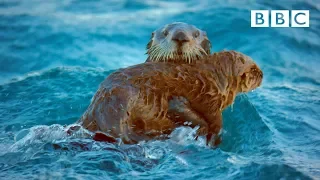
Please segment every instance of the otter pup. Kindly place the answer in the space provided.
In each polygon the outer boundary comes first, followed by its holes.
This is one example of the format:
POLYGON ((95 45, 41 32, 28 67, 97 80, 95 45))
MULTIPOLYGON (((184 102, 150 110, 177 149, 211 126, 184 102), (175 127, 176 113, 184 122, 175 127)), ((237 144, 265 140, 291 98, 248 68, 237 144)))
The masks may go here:
POLYGON ((80 125, 94 132, 99 131, 93 139, 102 140, 112 137, 117 138, 121 138, 124 143, 136 143, 142 140, 149 140, 169 135, 174 129, 180 126, 200 127, 197 132, 199 136, 206 135, 208 145, 213 145, 220 141, 217 136, 222 126, 222 111, 233 102, 237 94, 243 92, 247 92, 256 88, 261 85, 263 74, 260 69, 251 58, 235 51, 223 51, 204 58, 191 64, 185 63, 180 64, 149 62, 121 69, 111 74, 102 82, 91 103, 88 108, 79 121, 80 125))
POLYGON ((199 29, 192 25, 181 22, 173 22, 175 23, 168 24, 156 30, 152 33, 151 39, 147 45, 147 51, 148 57, 146 62, 166 62, 191 63, 196 60, 199 60, 203 57, 210 54, 211 43, 210 42, 205 31, 199 29))

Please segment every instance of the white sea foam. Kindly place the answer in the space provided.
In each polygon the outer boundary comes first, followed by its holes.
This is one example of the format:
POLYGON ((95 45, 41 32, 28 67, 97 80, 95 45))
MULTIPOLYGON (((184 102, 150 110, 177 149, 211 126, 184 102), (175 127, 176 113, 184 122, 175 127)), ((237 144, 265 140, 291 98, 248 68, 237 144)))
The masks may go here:
POLYGON ((44 125, 41 125, 35 126, 29 129, 24 129, 17 133, 15 137, 15 143, 9 148, 11 152, 13 152, 24 146, 34 145, 37 144, 41 143, 52 142, 63 139, 72 138, 88 138, 92 133, 81 127, 77 130, 72 132, 73 133, 68 133, 69 129, 74 126, 80 126, 76 124, 67 125, 69 126, 64 126, 56 124, 48 126, 44 125))

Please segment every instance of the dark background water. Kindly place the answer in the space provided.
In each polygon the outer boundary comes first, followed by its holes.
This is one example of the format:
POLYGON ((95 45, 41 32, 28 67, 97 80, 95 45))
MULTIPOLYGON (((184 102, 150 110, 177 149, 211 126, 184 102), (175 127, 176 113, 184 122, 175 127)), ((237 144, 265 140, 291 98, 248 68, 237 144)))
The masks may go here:
POLYGON ((58 179, 72 178, 79 179, 167 179, 307 179, 320 179, 320 89, 320 1, 238 1, 234 0, 202 1, 160 1, 156 0, 140 1, 110 0, 106 1, 74 0, 0 0, 0 179, 17 179, 21 178, 58 179), (127 146, 118 146, 90 141, 84 138, 66 137, 63 125, 73 124, 86 109, 99 84, 112 70, 144 62, 146 58, 145 48, 152 31, 163 25, 174 21, 181 21, 192 24, 206 31, 212 43, 212 51, 216 52, 225 49, 240 51, 252 57, 264 71, 264 81, 262 87, 248 94, 237 97, 235 104, 224 112, 223 142, 218 148, 213 150, 204 146, 203 142, 194 142, 191 137, 194 130, 184 128, 174 133, 171 140, 150 142, 127 146), (250 28, 250 13, 251 9, 303 9, 310 10, 310 28, 250 28))

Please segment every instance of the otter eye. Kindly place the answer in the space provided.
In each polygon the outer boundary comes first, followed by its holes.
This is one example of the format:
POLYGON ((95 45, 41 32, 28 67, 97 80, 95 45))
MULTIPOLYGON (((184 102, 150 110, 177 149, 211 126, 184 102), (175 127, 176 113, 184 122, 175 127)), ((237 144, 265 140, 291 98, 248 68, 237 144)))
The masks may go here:
POLYGON ((195 38, 199 37, 200 33, 198 29, 197 31, 194 32, 194 36, 195 38))
POLYGON ((170 33, 166 30, 164 30, 163 33, 164 36, 166 36, 170 33))

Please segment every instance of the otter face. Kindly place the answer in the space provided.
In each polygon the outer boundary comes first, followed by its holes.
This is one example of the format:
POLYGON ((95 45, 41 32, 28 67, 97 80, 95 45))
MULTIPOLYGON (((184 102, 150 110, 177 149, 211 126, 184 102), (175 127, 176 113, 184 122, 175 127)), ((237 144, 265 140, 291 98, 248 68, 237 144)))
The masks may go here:
POLYGON ((221 51, 223 52, 216 53, 212 55, 212 59, 211 57, 208 58, 208 62, 212 64, 217 68, 221 70, 222 74, 231 75, 239 82, 237 91, 240 92, 248 92, 260 86, 262 82, 263 77, 263 73, 256 63, 248 56, 245 55, 239 52, 233 51, 221 51))
POLYGON ((211 44, 206 34, 206 32, 199 29, 192 25, 180 22, 176 22, 174 23, 168 24, 153 32, 150 42, 147 45, 147 53, 149 56, 147 61, 183 61, 191 63, 193 60, 197 60, 206 55, 209 55, 210 53, 211 44))
POLYGON ((262 82, 263 77, 263 73, 262 72, 258 66, 254 64, 255 65, 253 65, 247 69, 246 70, 240 77, 240 92, 248 92, 260 86, 262 82))

